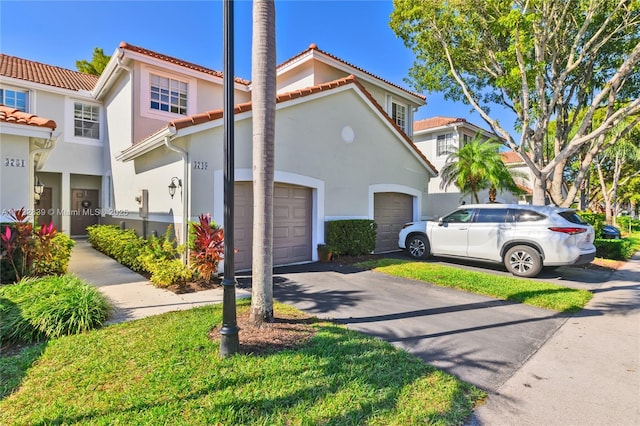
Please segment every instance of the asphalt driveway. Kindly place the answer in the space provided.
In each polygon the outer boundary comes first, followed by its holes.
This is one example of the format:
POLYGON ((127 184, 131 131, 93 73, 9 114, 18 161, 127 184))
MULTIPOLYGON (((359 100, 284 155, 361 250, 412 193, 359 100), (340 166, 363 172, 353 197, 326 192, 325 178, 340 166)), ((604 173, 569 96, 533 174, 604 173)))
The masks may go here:
MULTIPOLYGON (((551 311, 444 288, 333 263, 325 264, 318 263, 276 269, 275 276, 274 296, 278 301, 289 304, 321 318, 329 319, 353 329, 381 338, 421 358, 427 362, 485 390, 495 390, 517 371, 523 363, 543 345, 569 317, 551 311)), ((240 286, 245 279, 239 277, 240 286)))

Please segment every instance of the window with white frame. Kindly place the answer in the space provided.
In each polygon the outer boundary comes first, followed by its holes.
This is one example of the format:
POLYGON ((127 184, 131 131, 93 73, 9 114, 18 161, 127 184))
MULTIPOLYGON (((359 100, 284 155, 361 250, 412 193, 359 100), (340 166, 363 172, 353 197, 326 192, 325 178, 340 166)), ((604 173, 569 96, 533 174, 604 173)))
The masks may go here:
POLYGON ((100 106, 86 104, 79 102, 74 102, 74 136, 95 139, 100 139, 100 106))
POLYGON ((392 101, 391 106, 391 115, 396 124, 402 129, 406 132, 407 115, 406 110, 407 112, 407 106, 392 101))
POLYGON ((23 112, 28 112, 28 101, 29 95, 28 91, 8 89, 9 88, 0 88, 0 103, 8 107, 11 107, 23 112))
POLYGON ((454 138, 453 133, 446 133, 448 134, 438 135, 437 138, 437 156, 449 155, 453 152, 455 147, 454 142, 454 138))
POLYGON ((471 141, 471 137, 469 135, 465 134, 463 134, 463 146, 467 144, 471 141))
POLYGON ((188 83, 152 74, 150 76, 150 108, 155 110, 169 112, 183 115, 187 115, 187 99, 188 83))

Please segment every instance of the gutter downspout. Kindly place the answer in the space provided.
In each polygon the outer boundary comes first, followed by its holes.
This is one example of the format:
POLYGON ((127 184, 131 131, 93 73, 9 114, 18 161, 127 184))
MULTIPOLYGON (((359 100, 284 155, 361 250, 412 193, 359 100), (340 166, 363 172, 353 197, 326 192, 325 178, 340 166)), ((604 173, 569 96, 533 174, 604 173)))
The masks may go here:
POLYGON ((189 158, 188 151, 171 143, 171 139, 176 135, 176 128, 169 127, 170 135, 165 136, 164 142, 166 147, 171 150, 180 154, 183 160, 183 208, 182 215, 183 217, 181 230, 182 238, 181 244, 185 244, 185 257, 183 260, 186 264, 188 257, 188 237, 190 212, 189 197, 190 190, 189 187, 189 158))
MULTIPOLYGON (((124 50, 120 48, 118 55, 116 58, 117 68, 114 72, 115 73, 118 68, 125 70, 129 74, 130 78, 130 84, 132 92, 132 101, 134 100, 133 93, 133 85, 134 87, 133 78, 133 71, 130 67, 123 65, 123 59, 125 54, 124 50)), ((133 121, 134 123, 134 110, 133 106, 130 110, 130 119, 129 123, 130 127, 130 136, 131 144, 133 144, 134 136, 133 121)))
MULTIPOLYGON (((35 179, 36 168, 35 161, 35 156, 38 154, 43 154, 52 151, 55 147, 56 143, 60 136, 61 132, 54 133, 53 129, 45 147, 36 149, 30 152, 30 162, 33 168, 33 174, 32 178, 35 179)), ((31 204, 35 204, 35 199, 32 193, 31 197, 31 204)), ((31 188, 35 187, 34 186, 34 182, 31 182, 31 188)), ((36 218, 34 214, 34 223, 36 218)))

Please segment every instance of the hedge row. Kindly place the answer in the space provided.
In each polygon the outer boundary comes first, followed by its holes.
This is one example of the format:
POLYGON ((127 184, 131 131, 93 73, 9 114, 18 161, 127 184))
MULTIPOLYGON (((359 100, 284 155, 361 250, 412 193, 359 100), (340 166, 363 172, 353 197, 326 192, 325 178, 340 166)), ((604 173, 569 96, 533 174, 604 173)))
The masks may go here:
POLYGON ((326 237, 326 244, 331 248, 333 255, 348 255, 352 256, 368 254, 372 253, 375 249, 377 224, 372 220, 362 219, 353 219, 349 220, 341 220, 329 221, 325 223, 326 237))
POLYGON ((624 239, 595 239, 594 244, 596 248, 596 257, 619 260, 628 260, 634 253, 633 243, 628 239, 622 238, 624 239))
POLYGON ((150 281, 159 287, 167 287, 173 284, 181 284, 193 278, 192 270, 179 259, 181 247, 176 246, 174 241, 170 237, 173 229, 169 228, 163 238, 153 237, 144 239, 136 235, 135 231, 130 229, 122 229, 115 225, 94 225, 87 228, 88 240, 94 248, 113 258, 118 262, 137 272, 150 275, 150 281))

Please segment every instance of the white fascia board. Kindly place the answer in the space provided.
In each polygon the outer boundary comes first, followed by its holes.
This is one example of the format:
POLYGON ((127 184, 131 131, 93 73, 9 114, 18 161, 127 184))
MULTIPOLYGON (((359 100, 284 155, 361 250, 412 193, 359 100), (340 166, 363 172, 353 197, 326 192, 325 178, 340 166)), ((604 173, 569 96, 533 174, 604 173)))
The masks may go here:
POLYGON ((103 92, 107 87, 112 75, 118 68, 118 58, 121 54, 121 49, 117 47, 111 56, 109 61, 107 65, 101 74, 98 80, 91 93, 94 98, 97 99, 101 96, 103 92))
POLYGON ((132 160, 163 145, 164 145, 166 136, 172 136, 176 133, 172 128, 166 127, 140 142, 131 146, 116 156, 116 160, 124 162, 132 160))
POLYGON ((416 106, 422 106, 426 104, 426 100, 410 94, 403 90, 388 83, 380 78, 370 75, 344 63, 315 50, 313 50, 286 64, 277 70, 277 76, 283 74, 313 59, 316 59, 332 67, 343 71, 348 74, 352 74, 358 78, 376 86, 381 87, 386 91, 391 93, 396 96, 401 98, 416 106))
POLYGON ((358 79, 366 81, 371 84, 381 87, 386 91, 392 93, 393 95, 401 98, 416 106, 422 106, 426 105, 426 100, 411 94, 387 82, 380 78, 373 76, 341 62, 335 59, 322 54, 320 53, 317 57, 320 61, 335 68, 340 69, 350 74, 355 75, 358 79))
POLYGON ((89 100, 95 101, 95 99, 90 91, 82 90, 76 90, 61 88, 44 84, 32 82, 30 81, 2 76, 4 77, 0 77, 0 83, 12 86, 52 93, 67 96, 72 96, 76 98, 83 98, 89 100))
MULTIPOLYGON (((222 85, 223 83, 223 78, 219 77, 203 72, 191 69, 177 64, 173 64, 163 60, 154 58, 144 54, 123 49, 125 58, 157 67, 167 71, 181 74, 222 85)), ((248 86, 234 81, 234 88, 240 90, 248 92, 249 90, 248 86)))
POLYGON ((51 139, 54 131, 50 128, 40 127, 23 124, 19 124, 9 123, 4 122, 0 124, 0 134, 5 134, 18 136, 38 138, 45 139, 51 139))
POLYGON ((466 128, 476 133, 481 132, 484 136, 491 137, 499 137, 499 136, 475 125, 467 122, 456 122, 445 125, 431 128, 428 129, 414 130, 414 136, 434 133, 447 130, 455 130, 461 127, 466 128))

